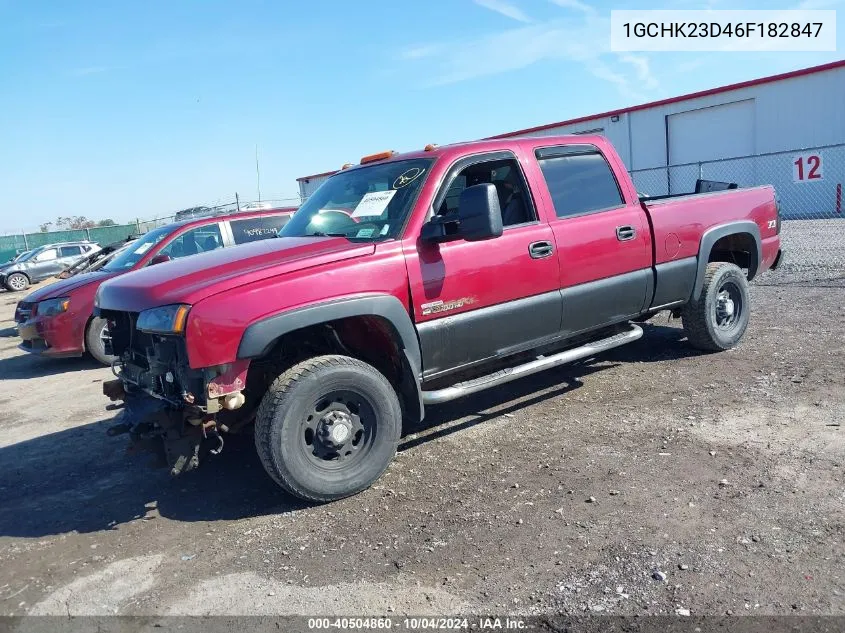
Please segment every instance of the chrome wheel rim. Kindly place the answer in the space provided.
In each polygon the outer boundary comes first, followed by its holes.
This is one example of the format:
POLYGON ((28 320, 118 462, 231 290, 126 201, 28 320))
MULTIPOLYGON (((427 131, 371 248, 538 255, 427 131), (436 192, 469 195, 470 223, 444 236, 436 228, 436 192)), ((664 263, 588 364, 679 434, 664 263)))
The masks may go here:
POLYGON ((733 281, 726 281, 718 290, 714 307, 716 327, 722 330, 730 330, 736 327, 740 321, 744 307, 742 294, 740 289, 733 281))
POLYGON ((8 280, 10 287, 14 290, 21 290, 25 288, 26 282, 24 277, 20 275, 12 275, 8 280))

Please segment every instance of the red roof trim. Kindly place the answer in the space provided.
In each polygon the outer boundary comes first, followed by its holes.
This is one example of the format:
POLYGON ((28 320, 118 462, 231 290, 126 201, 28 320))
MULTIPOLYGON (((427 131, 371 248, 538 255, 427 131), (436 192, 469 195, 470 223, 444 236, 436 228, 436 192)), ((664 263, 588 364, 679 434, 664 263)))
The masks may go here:
MULTIPOLYGON (((753 86, 826 71, 845 66, 845 59, 825 64, 801 69, 780 74, 746 81, 679 96, 591 115, 566 120, 487 137, 481 140, 490 140, 510 137, 611 116, 629 113, 650 108, 753 86)), ((340 170, 335 170, 301 177, 296 179, 299 183, 317 177, 333 175, 340 170)))
POLYGON ((821 65, 797 70, 706 90, 629 107, 538 126, 492 136, 485 139, 494 139, 505 138, 582 122, 617 115, 628 113, 701 97, 712 95, 758 85, 816 73, 838 68, 845 66, 845 59, 821 65))

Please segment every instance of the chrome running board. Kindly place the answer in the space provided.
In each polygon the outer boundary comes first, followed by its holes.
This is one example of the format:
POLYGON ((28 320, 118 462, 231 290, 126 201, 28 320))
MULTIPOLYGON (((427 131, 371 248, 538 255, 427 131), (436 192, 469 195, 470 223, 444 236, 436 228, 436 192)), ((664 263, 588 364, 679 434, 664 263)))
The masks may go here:
POLYGON ((638 340, 643 334, 642 328, 631 323, 629 329, 621 333, 549 356, 539 356, 535 360, 441 389, 422 392, 424 404, 431 405, 443 403, 512 381, 544 370, 597 354, 616 347, 638 340))

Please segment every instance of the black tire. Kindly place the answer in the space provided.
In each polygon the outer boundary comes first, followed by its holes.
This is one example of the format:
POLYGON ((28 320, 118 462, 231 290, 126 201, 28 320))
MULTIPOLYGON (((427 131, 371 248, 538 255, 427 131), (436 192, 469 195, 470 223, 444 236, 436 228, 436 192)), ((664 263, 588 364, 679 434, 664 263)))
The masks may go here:
POLYGON ((291 494, 311 502, 326 502, 350 496, 367 488, 383 474, 395 454, 401 431, 401 410, 398 398, 389 381, 375 368, 354 358, 338 355, 325 355, 302 361, 284 372, 273 382, 262 399, 255 420, 255 443, 263 466, 274 481, 291 494), (348 425, 347 430, 340 429, 336 439, 333 429, 348 425))
POLYGON ((11 292, 18 292, 26 290, 30 284, 30 280, 25 274, 16 272, 7 276, 5 282, 5 287, 11 292))
POLYGON ((689 342, 693 347, 705 351, 721 351, 733 348, 740 342, 747 328, 750 315, 750 301, 747 278, 738 266, 720 261, 707 264, 704 281, 700 295, 692 299, 682 310, 682 322, 689 342))
POLYGON ((86 350, 90 353, 93 358, 104 365, 111 366, 114 361, 117 357, 106 353, 103 338, 103 331, 107 325, 107 321, 98 317, 93 317, 86 328, 85 341, 86 350))

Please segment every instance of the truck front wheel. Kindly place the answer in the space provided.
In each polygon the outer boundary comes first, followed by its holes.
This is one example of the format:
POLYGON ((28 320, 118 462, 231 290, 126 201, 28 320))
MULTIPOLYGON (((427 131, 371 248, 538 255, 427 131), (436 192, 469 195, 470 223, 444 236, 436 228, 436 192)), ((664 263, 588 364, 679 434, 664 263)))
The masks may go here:
POLYGON ((692 299, 682 310, 682 321, 688 340, 693 347, 706 351, 720 351, 730 349, 736 346, 743 336, 748 326, 750 310, 748 281, 741 269, 733 264, 721 262, 712 262, 707 264, 704 281, 700 295, 692 299))
POLYGON ((397 395, 385 376, 368 364, 347 356, 325 355, 300 362, 281 374, 271 385, 261 401, 255 420, 255 443, 263 466, 274 481, 291 494, 308 501, 327 502, 355 494, 367 488, 383 474, 395 454, 401 431, 401 409, 397 395))

